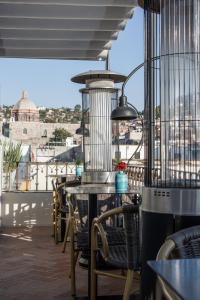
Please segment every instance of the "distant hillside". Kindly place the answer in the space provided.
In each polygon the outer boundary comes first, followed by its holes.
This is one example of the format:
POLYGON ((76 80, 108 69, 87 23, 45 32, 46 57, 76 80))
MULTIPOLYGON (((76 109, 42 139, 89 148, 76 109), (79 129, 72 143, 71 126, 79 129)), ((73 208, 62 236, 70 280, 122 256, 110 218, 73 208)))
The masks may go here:
MULTIPOLYGON (((82 114, 81 110, 81 106, 77 104, 78 105, 75 105, 73 109, 65 107, 57 108, 39 108, 39 111, 40 121, 46 123, 77 123, 81 121, 82 114)), ((11 116, 11 110, 14 106, 8 106, 4 105, 1 109, 1 114, 2 118, 7 119, 9 120, 11 116)))

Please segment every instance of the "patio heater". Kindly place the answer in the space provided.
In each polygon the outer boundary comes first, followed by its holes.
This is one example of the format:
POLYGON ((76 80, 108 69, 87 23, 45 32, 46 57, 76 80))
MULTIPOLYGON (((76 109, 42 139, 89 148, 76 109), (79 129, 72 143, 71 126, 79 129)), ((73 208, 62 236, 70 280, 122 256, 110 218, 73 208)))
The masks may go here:
POLYGON ((82 93, 82 117, 84 157, 84 171, 82 175, 82 183, 112 183, 115 179, 115 173, 113 170, 113 165, 112 161, 115 157, 115 146, 113 145, 112 128, 112 122, 110 118, 112 111, 117 107, 118 101, 118 90, 115 86, 115 83, 123 82, 126 78, 126 76, 112 72, 108 70, 101 71, 91 71, 77 75, 70 80, 76 83, 84 84, 87 86, 79 91, 82 93))
POLYGON ((143 220, 143 239, 142 260, 143 264, 142 279, 143 299, 150 297, 155 282, 152 274, 146 265, 147 260, 155 259, 159 248, 167 235, 184 227, 200 224, 200 93, 200 0, 139 0, 139 4, 144 8, 145 14, 145 118, 144 122, 145 134, 144 138, 146 162, 145 171, 145 186, 143 196, 142 212, 143 220))

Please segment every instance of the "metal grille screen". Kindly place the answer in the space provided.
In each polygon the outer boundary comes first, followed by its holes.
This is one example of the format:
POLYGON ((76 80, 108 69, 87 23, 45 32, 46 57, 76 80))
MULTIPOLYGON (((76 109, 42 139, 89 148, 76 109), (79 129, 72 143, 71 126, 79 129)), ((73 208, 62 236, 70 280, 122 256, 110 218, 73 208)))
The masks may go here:
POLYGON ((200 186, 200 100, 200 34, 200 4, 199 0, 169 0, 160 2, 160 13, 155 13, 152 8, 151 1, 146 1, 145 19, 146 21, 146 59, 145 70, 146 74, 145 89, 146 93, 145 114, 145 127, 146 157, 147 165, 145 179, 146 186, 179 187, 195 187, 200 186), (160 59, 154 58, 160 55, 160 59))
POLYGON ((91 89, 87 93, 83 94, 83 121, 85 126, 89 131, 89 135, 84 137, 85 161, 85 166, 86 170, 105 171, 112 171, 113 146, 112 145, 112 122, 110 118, 112 110, 116 107, 117 103, 117 91, 113 89, 91 89))

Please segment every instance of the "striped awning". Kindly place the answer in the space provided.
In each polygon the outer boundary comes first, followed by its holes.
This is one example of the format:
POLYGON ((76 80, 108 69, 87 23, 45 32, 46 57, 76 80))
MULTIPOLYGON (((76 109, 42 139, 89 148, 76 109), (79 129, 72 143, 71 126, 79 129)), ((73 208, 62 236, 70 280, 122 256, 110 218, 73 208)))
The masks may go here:
POLYGON ((105 59, 113 41, 117 39, 119 32, 125 28, 128 19, 132 17, 134 8, 138 0, 41 0, 0 0, 0 57, 28 58, 66 59, 92 60, 105 59))

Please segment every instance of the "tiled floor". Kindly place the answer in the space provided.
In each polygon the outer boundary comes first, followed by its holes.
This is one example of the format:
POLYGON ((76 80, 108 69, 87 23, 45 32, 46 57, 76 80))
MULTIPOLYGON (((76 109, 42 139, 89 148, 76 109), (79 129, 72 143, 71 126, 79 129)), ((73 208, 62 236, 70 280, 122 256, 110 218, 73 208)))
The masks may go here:
MULTIPOLYGON (((46 227, 35 227, 33 228, 11 228, 1 229, 0 236, 0 300, 7 300, 66 300, 71 299, 70 290, 70 281, 68 277, 69 267, 69 261, 68 248, 65 254, 61 253, 62 244, 55 245, 51 236, 50 228, 46 227)), ((102 278, 98 282, 100 295, 122 294, 124 284, 121 280, 102 278)), ((77 292, 78 296, 83 296, 87 295, 87 271, 77 266, 77 292)))

